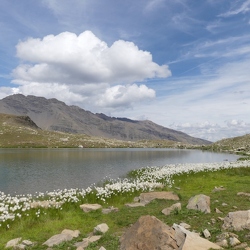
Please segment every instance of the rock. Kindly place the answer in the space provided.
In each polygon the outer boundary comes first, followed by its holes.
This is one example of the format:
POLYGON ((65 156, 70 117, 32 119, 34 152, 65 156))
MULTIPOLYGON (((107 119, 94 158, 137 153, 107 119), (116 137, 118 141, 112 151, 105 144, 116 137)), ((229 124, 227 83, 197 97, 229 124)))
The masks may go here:
POLYGON ((102 213, 104 214, 108 214, 112 212, 117 212, 120 210, 118 208, 111 206, 111 207, 104 209, 102 209, 102 213))
POLYGON ((243 211, 229 212, 227 216, 224 219, 224 223, 222 226, 223 229, 228 230, 240 231, 244 229, 250 229, 250 210, 247 210, 243 211))
POLYGON ((73 245, 76 246, 78 250, 81 250, 85 248, 91 243, 99 240, 101 237, 100 235, 96 236, 92 236, 87 238, 84 238, 82 242, 78 242, 73 245))
POLYGON ((223 247, 228 247, 228 243, 226 239, 216 242, 217 245, 223 247))
POLYGON ((80 231, 78 230, 74 230, 64 229, 61 233, 53 236, 45 242, 44 241, 43 245, 47 245, 47 246, 51 247, 55 245, 57 245, 65 241, 70 241, 74 238, 78 237, 80 233, 80 231))
POLYGON ((108 225, 105 223, 104 223, 97 225, 94 229, 94 233, 95 233, 99 232, 103 234, 104 233, 106 233, 109 229, 108 225))
POLYGON ((203 229, 203 234, 206 239, 210 238, 211 236, 210 232, 206 229, 204 231, 203 229))
POLYGON ((45 242, 44 241, 43 245, 48 245, 46 246, 51 247, 55 245, 59 245, 61 243, 66 241, 70 241, 74 238, 71 235, 67 234, 58 234, 53 236, 45 242))
POLYGON ((250 196, 250 193, 240 192, 238 192, 237 195, 250 196))
POLYGON ((21 238, 16 238, 11 240, 6 243, 5 248, 15 247, 16 246, 21 242, 22 238, 20 237, 21 238))
POLYGON ((102 245, 100 249, 99 247, 99 250, 106 250, 102 245))
POLYGON ((186 229, 190 229, 191 227, 189 224, 185 223, 181 222, 183 223, 180 223, 180 227, 181 226, 186 229))
POLYGON ((215 208, 215 212, 218 213, 223 213, 217 208, 215 208))
POLYGON ((99 204, 82 204, 81 206, 80 204, 80 208, 85 212, 88 212, 100 209, 103 207, 99 204))
POLYGON ((72 236, 74 238, 78 237, 80 235, 80 231, 78 230, 73 230, 65 229, 60 233, 63 234, 68 234, 72 236))
POLYGON ((228 204, 226 203, 222 203, 222 206, 228 206, 228 204))
POLYGON ((174 204, 171 206, 162 210, 162 213, 166 215, 170 215, 171 212, 175 210, 181 210, 181 203, 177 203, 175 204, 174 204))
POLYGON ((229 243, 231 246, 235 246, 241 244, 241 242, 235 237, 230 237, 229 239, 229 243))
POLYGON ((222 186, 219 187, 215 187, 213 190, 213 192, 217 192, 222 191, 227 189, 222 186))
POLYGON ((172 192, 169 192, 164 191, 160 192, 155 192, 141 193, 139 197, 140 203, 148 204, 149 203, 153 200, 156 199, 174 200, 179 200, 179 199, 178 195, 177 195, 172 192))
POLYGON ((250 250, 248 247, 247 243, 242 243, 234 247, 234 249, 241 249, 250 250))
POLYGON ((23 239, 22 244, 28 246, 32 246, 33 244, 34 243, 28 240, 24 240, 23 239))
POLYGON ((138 221, 129 228, 125 232, 120 239, 120 250, 150 250, 157 249, 161 250, 165 249, 168 250, 179 249, 174 238, 174 230, 153 216, 145 215, 147 216, 141 216, 138 221))
POLYGON ((146 205, 143 203, 135 202, 137 203, 128 203, 124 205, 127 207, 132 207, 130 208, 137 207, 143 207, 146 205))
POLYGON ((187 207, 188 209, 192 209, 201 211, 205 213, 210 213, 210 197, 202 194, 199 194, 189 199, 187 207))
POLYGON ((177 249, 186 250, 202 250, 217 249, 221 249, 221 247, 216 244, 209 241, 208 240, 201 237, 196 233, 191 232, 180 226, 181 225, 174 224, 173 227, 175 229, 176 235, 179 237, 177 238, 176 238, 179 248, 177 249), (181 235, 181 240, 179 240, 178 239, 181 235), (183 237, 184 239, 184 241, 182 241, 183 237))

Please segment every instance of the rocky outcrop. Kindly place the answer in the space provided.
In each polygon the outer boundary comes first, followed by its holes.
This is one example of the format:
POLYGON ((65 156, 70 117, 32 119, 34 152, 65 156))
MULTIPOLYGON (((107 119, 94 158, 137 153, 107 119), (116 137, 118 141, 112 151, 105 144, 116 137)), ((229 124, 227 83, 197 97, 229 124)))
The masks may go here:
POLYGON ((222 227, 223 229, 228 230, 240 231, 246 229, 250 230, 250 210, 247 210, 243 211, 229 212, 227 216, 224 219, 224 223, 222 227))
POLYGON ((178 247, 175 239, 174 230, 156 218, 157 217, 147 215, 140 217, 138 221, 128 229, 125 233, 121 238, 120 242, 121 242, 120 250, 152 250, 157 249, 162 250, 164 249, 169 250, 178 249, 178 247))
POLYGON ((80 205, 80 207, 83 211, 87 213, 88 212, 100 209, 102 208, 102 206, 98 204, 84 204, 80 205))
POLYGON ((182 227, 180 225, 174 224, 173 227, 170 227, 159 220, 156 217, 147 215, 140 217, 138 221, 128 229, 121 238, 120 241, 121 243, 120 250, 173 250, 177 249, 186 250, 207 250, 212 248, 215 249, 220 249, 221 247, 201 237, 197 234, 193 233, 182 227))

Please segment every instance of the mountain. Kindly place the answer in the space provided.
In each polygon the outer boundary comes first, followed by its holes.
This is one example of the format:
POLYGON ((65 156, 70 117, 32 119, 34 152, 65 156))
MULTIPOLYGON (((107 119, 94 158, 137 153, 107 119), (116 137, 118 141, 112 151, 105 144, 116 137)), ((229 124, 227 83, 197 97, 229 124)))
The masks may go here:
POLYGON ((182 132, 176 131, 156 124, 148 120, 142 121, 132 120, 125 118, 116 118, 107 116, 104 114, 94 114, 79 107, 75 106, 68 106, 63 102, 56 99, 47 99, 43 97, 38 97, 30 95, 26 96, 20 94, 16 94, 7 97, 0 100, 0 113, 10 114, 22 116, 29 116, 34 123, 43 130, 48 130, 82 134, 93 136, 103 137, 121 140, 130 140, 132 141, 145 139, 146 140, 162 140, 166 139, 183 143, 200 145, 203 144, 208 144, 211 142, 201 139, 192 137, 182 132))

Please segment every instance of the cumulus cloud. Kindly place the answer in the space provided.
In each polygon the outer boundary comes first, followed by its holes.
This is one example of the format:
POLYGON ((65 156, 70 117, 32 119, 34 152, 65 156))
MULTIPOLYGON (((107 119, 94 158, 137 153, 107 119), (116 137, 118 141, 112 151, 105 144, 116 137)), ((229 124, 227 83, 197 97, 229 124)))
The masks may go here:
POLYGON ((16 46, 17 56, 23 62, 13 70, 14 83, 18 85, 21 93, 28 94, 32 94, 37 95, 42 94, 47 97, 54 96, 59 96, 63 97, 71 93, 72 100, 86 101, 90 96, 92 104, 112 107, 119 106, 130 106, 135 102, 155 97, 155 91, 149 88, 144 84, 136 86, 135 82, 141 82, 153 78, 165 78, 171 75, 167 65, 159 65, 153 61, 151 53, 147 51, 140 50, 134 43, 122 40, 115 41, 110 47, 97 37, 90 31, 86 31, 78 35, 68 32, 64 32, 57 35, 50 35, 46 36, 42 39, 38 38, 30 38, 24 41, 20 41, 16 46), (90 85, 87 92, 80 91, 90 85), (96 100, 93 97, 95 92, 96 100))

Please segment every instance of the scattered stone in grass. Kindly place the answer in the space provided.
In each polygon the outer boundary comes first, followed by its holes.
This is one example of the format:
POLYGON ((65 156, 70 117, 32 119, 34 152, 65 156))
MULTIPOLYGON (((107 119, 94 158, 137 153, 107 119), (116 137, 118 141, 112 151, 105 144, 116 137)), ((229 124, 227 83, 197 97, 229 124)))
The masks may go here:
POLYGON ((179 210, 177 211, 181 210, 181 203, 176 203, 171 206, 162 210, 162 213, 166 215, 170 215, 171 212, 175 210, 179 210))
POLYGON ((190 229, 192 227, 188 224, 183 222, 179 224, 181 225, 179 226, 181 226, 186 229, 190 229))
POLYGON ((203 234, 206 239, 210 238, 211 236, 210 231, 209 233, 208 229, 204 229, 206 230, 203 230, 203 234))
POLYGON ((9 241, 7 243, 5 247, 8 248, 17 246, 21 241, 23 239, 20 237, 21 238, 16 238, 9 241))
POLYGON ((80 206, 80 207, 83 211, 87 213, 88 212, 100 209, 103 207, 99 204, 83 204, 81 205, 80 206))
POLYGON ((141 193, 139 197, 140 203, 148 204, 149 203, 153 200, 156 199, 173 200, 179 200, 179 199, 178 195, 177 195, 172 192, 163 191, 161 192, 155 192, 141 193))
POLYGON ((226 190, 227 189, 222 186, 218 187, 214 187, 213 192, 217 192, 226 190))
POLYGON ((210 197, 202 194, 200 194, 190 198, 188 202, 187 208, 190 209, 197 210, 201 211, 205 213, 210 213, 210 197))
POLYGON ((215 212, 218 213, 223 213, 217 208, 215 208, 215 212))
POLYGON ((95 234, 98 233, 102 233, 102 234, 106 233, 109 229, 108 225, 105 223, 103 223, 98 225, 94 228, 94 232, 95 234))
POLYGON ((228 204, 226 203, 222 203, 222 206, 228 206, 228 204))
POLYGON ((224 221, 224 218, 220 217, 218 217, 219 222, 220 221, 224 221))
POLYGON ((231 246, 235 246, 241 244, 241 242, 235 237, 230 237, 229 239, 229 243, 231 246))
POLYGON ((124 205, 127 207, 132 207, 130 208, 137 207, 143 207, 146 205, 143 203, 138 202, 134 203, 128 203, 124 205))
POLYGON ((215 224, 216 223, 216 219, 212 218, 211 219, 212 224, 215 224))
POLYGON ((240 192, 238 192, 237 195, 242 196, 242 195, 245 196, 250 196, 250 193, 240 192))
POLYGON ((111 207, 103 209, 102 210, 103 215, 104 214, 108 214, 112 212, 117 212, 120 210, 118 208, 111 206, 111 207))
POLYGON ((244 229, 250 229, 250 210, 247 210, 243 211, 229 212, 227 216, 226 216, 224 220, 224 224, 222 226, 223 229, 228 230, 240 231, 244 229))

